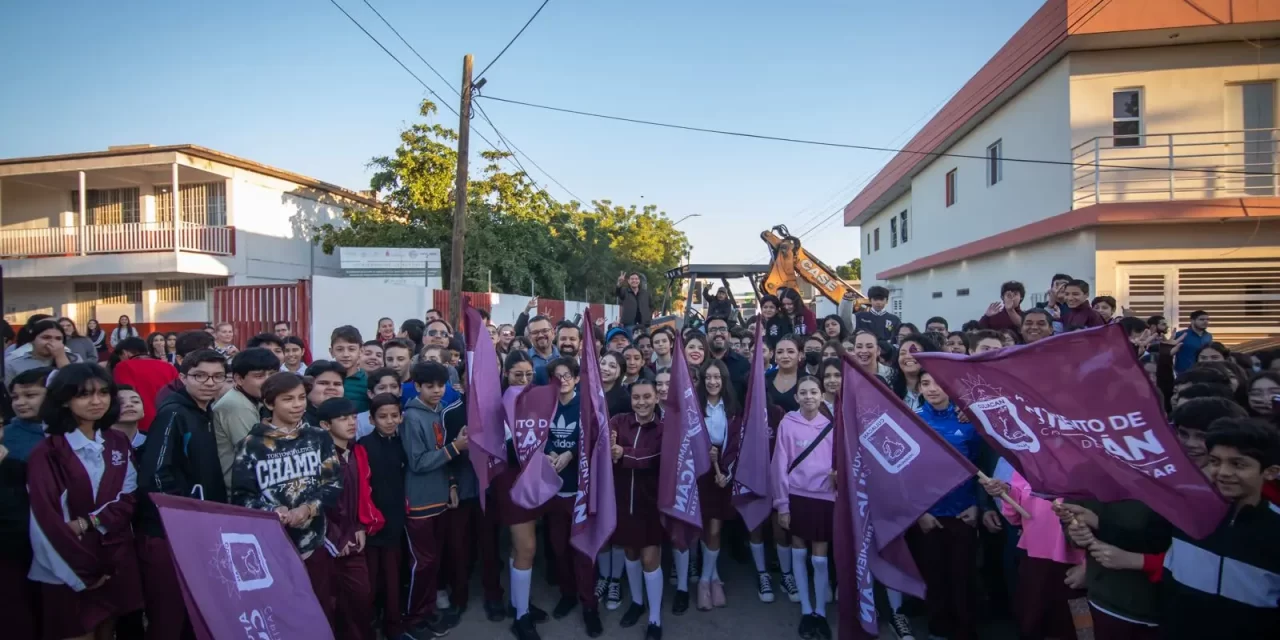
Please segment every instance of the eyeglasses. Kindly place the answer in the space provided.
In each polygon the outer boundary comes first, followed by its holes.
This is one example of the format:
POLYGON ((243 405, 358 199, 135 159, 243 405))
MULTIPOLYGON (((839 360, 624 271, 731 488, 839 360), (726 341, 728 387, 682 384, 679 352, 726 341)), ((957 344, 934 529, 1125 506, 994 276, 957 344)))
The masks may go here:
POLYGON ((551 335, 552 329, 547 328, 545 329, 534 330, 530 332, 532 336, 538 336, 538 337, 551 335))
POLYGON ((218 384, 224 383, 227 378, 226 374, 221 373, 217 374, 210 374, 203 372, 195 372, 184 375, 199 384, 204 384, 212 381, 218 384))
POLYGON ((555 376, 558 380, 563 381, 569 381, 573 379, 574 375, 569 372, 563 372, 555 376))
POLYGON ((729 333, 729 329, 726 327, 716 327, 707 329, 708 334, 725 334, 729 333))
POLYGON ((509 331, 501 331, 500 334, 503 337, 513 337, 515 332, 507 330, 509 331))
POLYGON ((429 330, 425 332, 427 336, 432 337, 444 337, 446 338, 451 337, 451 333, 446 330, 429 330))

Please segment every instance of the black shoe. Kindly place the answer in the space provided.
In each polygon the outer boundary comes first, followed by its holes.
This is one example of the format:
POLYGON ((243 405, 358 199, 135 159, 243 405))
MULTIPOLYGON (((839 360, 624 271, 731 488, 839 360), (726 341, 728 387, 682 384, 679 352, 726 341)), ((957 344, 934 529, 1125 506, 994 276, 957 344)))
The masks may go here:
MULTIPOLYGON (((545 623, 548 619, 548 615, 546 611, 541 609, 530 603, 528 607, 527 615, 531 618, 534 624, 540 624, 545 623)), ((509 605, 506 610, 507 616, 513 619, 517 618, 514 606, 509 605)))
POLYGON ((653 623, 649 623, 646 630, 645 636, 645 640, 662 640, 662 626, 653 623))
POLYGON ((513 635, 519 640, 540 640, 540 636, 530 615, 526 614, 525 616, 514 621, 510 628, 513 635))
POLYGON ((562 596, 557 604, 554 608, 551 614, 553 618, 558 620, 567 616, 577 606, 578 602, 576 596, 562 596))
POLYGON ((635 626, 641 617, 645 614, 646 610, 644 606, 633 602, 630 607, 623 616, 620 621, 621 628, 627 628, 635 626))
POLYGON ((812 626, 818 637, 824 640, 832 640, 832 632, 827 620, 825 617, 814 614, 812 617, 812 626))
POLYGON ((441 624, 440 616, 435 617, 427 620, 411 631, 412 635, 416 638, 437 638, 445 636, 449 633, 449 628, 441 624))
POLYGON ((799 627, 799 636, 804 640, 814 640, 816 634, 811 615, 802 615, 799 627))
POLYGON ((674 595, 672 607, 672 614, 678 616, 683 614, 688 611, 690 596, 688 590, 677 590, 674 595))
POLYGON ((583 608, 583 619, 588 637, 593 638, 600 637, 603 633, 603 627, 598 609, 591 609, 583 608))
POLYGON ((501 602, 485 600, 483 607, 486 617, 491 622, 502 622, 506 617, 506 609, 501 602))
POLYGON ((447 630, 452 629, 459 625, 461 615, 460 611, 451 607, 451 608, 438 612, 436 616, 439 625, 447 630))

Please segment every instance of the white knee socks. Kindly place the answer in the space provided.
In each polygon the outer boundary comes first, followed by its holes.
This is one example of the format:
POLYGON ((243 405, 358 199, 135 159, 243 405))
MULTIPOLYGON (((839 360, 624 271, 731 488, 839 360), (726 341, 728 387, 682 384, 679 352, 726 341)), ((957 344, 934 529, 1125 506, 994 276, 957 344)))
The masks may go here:
POLYGON ((903 604, 903 594, 899 591, 885 587, 887 598, 894 613, 899 613, 900 610, 903 604))
POLYGON ((517 620, 528 613, 528 608, 530 596, 532 569, 522 570, 518 569, 512 564, 510 570, 511 602, 516 611, 517 620))
POLYGON ((828 558, 824 556, 819 556, 815 555, 810 558, 813 566, 814 604, 817 615, 825 617, 826 594, 829 589, 828 566, 828 558))
POLYGON ((804 548, 792 548, 790 556, 803 615, 811 615, 813 611, 809 595, 809 585, 807 565, 808 550, 804 548))
POLYGON ((640 560, 632 560, 626 559, 625 564, 629 588, 633 602, 638 605, 644 605, 644 595, 645 591, 642 579, 643 572, 640 560))
POLYGON ((644 572, 643 578, 647 595, 649 602, 648 613, 649 611, 649 623, 661 626, 661 615, 663 592, 663 580, 661 568, 649 572, 644 572))
POLYGON ((764 573, 766 570, 764 544, 762 543, 750 543, 751 554, 756 568, 757 573, 764 573))
POLYGON ((720 550, 712 550, 707 547, 705 543, 702 542, 703 562, 700 579, 704 581, 718 580, 717 561, 720 550))
POLYGON ((790 545, 776 545, 776 550, 781 571, 783 574, 792 573, 792 551, 790 545))
POLYGON ((673 549, 673 555, 677 574, 676 591, 688 591, 690 554, 689 550, 683 550, 673 549))

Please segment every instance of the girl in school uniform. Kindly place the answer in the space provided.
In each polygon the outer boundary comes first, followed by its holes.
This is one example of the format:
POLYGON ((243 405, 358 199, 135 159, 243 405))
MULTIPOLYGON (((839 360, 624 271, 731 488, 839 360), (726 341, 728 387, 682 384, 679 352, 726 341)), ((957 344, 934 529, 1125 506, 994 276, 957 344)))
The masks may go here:
POLYGON ((821 413, 822 395, 820 382, 812 377, 804 377, 797 384, 797 400, 801 409, 786 414, 779 426, 771 477, 774 484, 774 503, 781 526, 790 531, 792 564, 802 611, 799 633, 802 638, 831 638, 831 631, 825 616, 826 597, 829 587, 828 554, 834 526, 834 487, 832 421, 821 413), (810 603, 810 588, 807 572, 810 558, 813 566, 813 601, 810 603))
POLYGON ((662 640, 661 611, 663 580, 660 564, 662 545, 666 536, 660 518, 658 506, 659 475, 662 445, 663 419, 658 410, 656 388, 652 381, 641 379, 631 386, 632 412, 615 416, 610 422, 617 508, 617 524, 612 543, 624 549, 626 573, 633 603, 619 622, 623 628, 635 626, 646 610, 644 596, 648 596, 648 624, 645 635, 646 640, 662 640))
POLYGON ((131 524, 137 480, 129 439, 110 428, 119 418, 119 404, 114 383, 104 369, 94 364, 72 364, 59 371, 51 383, 40 411, 48 436, 33 448, 27 466, 31 508, 30 533, 34 557, 28 577, 42 586, 44 637, 49 640, 106 640, 114 637, 117 618, 143 607, 141 583, 131 524))
POLYGON ((718 573, 717 562, 721 546, 721 531, 724 522, 735 519, 737 515, 731 501, 730 475, 719 462, 728 437, 729 424, 739 417, 741 408, 730 380, 728 368, 720 359, 712 359, 702 365, 698 379, 698 395, 703 406, 704 422, 711 445, 712 472, 699 477, 699 493, 704 524, 703 533, 701 574, 698 581, 697 609, 708 612, 712 607, 725 607, 726 601, 723 584, 718 573))

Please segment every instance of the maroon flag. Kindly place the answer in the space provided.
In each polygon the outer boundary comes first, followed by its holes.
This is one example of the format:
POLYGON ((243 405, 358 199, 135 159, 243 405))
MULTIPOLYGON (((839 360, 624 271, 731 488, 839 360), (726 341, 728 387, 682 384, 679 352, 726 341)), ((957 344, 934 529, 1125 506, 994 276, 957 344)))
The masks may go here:
POLYGON ((965 357, 936 353, 916 354, 922 365, 974 421, 983 437, 1006 457, 1037 492, 1072 499, 1095 499, 1106 502, 1130 499, 1141 501, 1193 538, 1207 537, 1226 516, 1228 505, 1182 450, 1164 416, 1156 393, 1137 360, 1134 349, 1118 324, 1098 328, 1063 334, 1031 344, 965 357))
POLYGON ((658 508, 664 516, 664 525, 672 540, 687 543, 692 542, 702 529, 702 516, 697 481, 702 475, 710 471, 710 441, 704 425, 702 407, 694 390, 684 355, 682 340, 678 335, 673 350, 670 388, 663 415, 662 453, 659 474, 658 508))
POLYGON ((494 346, 479 312, 468 304, 463 296, 468 380, 465 397, 470 461, 478 479, 479 498, 483 509, 486 498, 486 490, 492 481, 505 467, 506 458, 504 416, 498 361, 494 346))
POLYGON ((756 315, 754 325, 754 349, 743 412, 731 423, 725 449, 721 455, 721 464, 733 478, 732 489, 732 502, 741 515, 748 530, 752 532, 770 516, 773 506, 772 490, 768 478, 770 457, 767 391, 765 386, 762 325, 762 316, 756 315))
POLYGON ((596 352, 593 319, 589 308, 583 318, 583 339, 580 358, 580 431, 578 461, 578 491, 575 497, 573 522, 571 532, 571 545, 590 558, 594 558, 612 535, 617 524, 613 472, 608 424, 607 404, 602 386, 596 352))
POLYGON ((312 588, 305 566, 275 513, 155 493, 151 496, 157 507, 166 532, 190 621, 197 638, 204 640, 245 637, 270 639, 299 638, 330 639, 334 637, 312 588))
POLYGON ((511 489, 513 503, 525 509, 536 509, 556 496, 563 482, 544 453, 550 428, 558 403, 559 385, 530 385, 524 387, 515 400, 512 427, 512 439, 521 469, 511 489))
POLYGON ((839 612, 841 638, 852 638, 856 624, 872 635, 879 633, 872 586, 873 578, 896 590, 923 598, 924 584, 905 544, 904 533, 942 497, 977 473, 977 468, 961 456, 881 383, 847 361, 843 365, 842 393, 836 406, 836 436, 837 494, 834 535, 836 548, 855 549, 855 554, 836 554, 838 580, 843 584, 855 584, 858 598, 842 600, 839 612))

